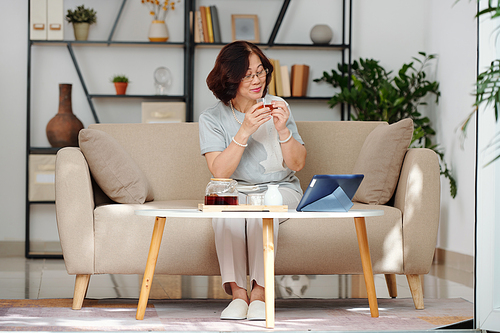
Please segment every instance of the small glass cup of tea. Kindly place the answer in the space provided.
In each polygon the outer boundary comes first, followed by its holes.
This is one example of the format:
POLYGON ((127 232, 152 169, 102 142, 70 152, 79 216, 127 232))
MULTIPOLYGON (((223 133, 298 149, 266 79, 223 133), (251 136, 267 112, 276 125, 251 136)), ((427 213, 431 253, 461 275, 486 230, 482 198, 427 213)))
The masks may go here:
POLYGON ((268 103, 266 104, 265 98, 260 98, 256 100, 258 104, 259 103, 262 102, 263 104, 263 106, 259 107, 259 109, 262 108, 267 107, 271 110, 273 110, 273 105, 270 103, 268 103))
POLYGON ((264 193, 251 193, 247 195, 247 204, 250 205, 264 205, 264 193))

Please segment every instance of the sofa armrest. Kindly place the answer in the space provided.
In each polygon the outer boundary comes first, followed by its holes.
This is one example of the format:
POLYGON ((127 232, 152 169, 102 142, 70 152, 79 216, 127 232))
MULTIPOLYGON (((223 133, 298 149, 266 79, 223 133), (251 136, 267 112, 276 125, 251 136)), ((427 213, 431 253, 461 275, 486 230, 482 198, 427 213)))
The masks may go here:
POLYGON ((436 244, 440 212, 440 173, 438 157, 433 150, 422 148, 414 148, 407 151, 403 163, 395 196, 394 206, 401 210, 403 219, 404 263, 404 274, 427 274, 431 266, 436 244))
POLYGON ((94 270, 94 205, 93 192, 89 168, 86 159, 79 148, 67 147, 59 150, 56 157, 55 187, 56 216, 59 235, 65 263, 68 274, 93 274, 94 270))

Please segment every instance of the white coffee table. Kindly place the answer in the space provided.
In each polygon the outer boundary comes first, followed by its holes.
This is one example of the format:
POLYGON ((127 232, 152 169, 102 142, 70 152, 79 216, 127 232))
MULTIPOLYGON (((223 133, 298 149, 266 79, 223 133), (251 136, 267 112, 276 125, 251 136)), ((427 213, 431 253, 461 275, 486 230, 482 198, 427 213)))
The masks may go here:
POLYGON ((156 217, 147 261, 136 315, 136 320, 143 320, 149 296, 161 242, 166 219, 171 217, 182 218, 263 218, 263 229, 265 288, 266 328, 274 328, 275 308, 274 271, 274 239, 273 218, 305 218, 309 219, 320 218, 354 218, 363 271, 367 292, 371 316, 375 318, 379 316, 370 255, 366 230, 365 217, 384 215, 383 210, 351 210, 347 212, 298 212, 292 209, 285 212, 203 212, 196 209, 146 209, 134 211, 136 215, 156 217))

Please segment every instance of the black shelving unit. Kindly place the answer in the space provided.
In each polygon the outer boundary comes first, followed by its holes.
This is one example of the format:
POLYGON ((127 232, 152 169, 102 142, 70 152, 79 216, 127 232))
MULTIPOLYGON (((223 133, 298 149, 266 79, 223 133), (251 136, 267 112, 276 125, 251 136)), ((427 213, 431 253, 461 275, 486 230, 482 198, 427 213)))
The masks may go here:
POLYGON ((27 120, 26 151, 26 181, 25 212, 26 216, 25 221, 25 258, 62 258, 62 254, 42 253, 36 253, 31 250, 30 245, 30 210, 33 205, 54 205, 55 201, 29 201, 29 158, 30 154, 56 154, 60 148, 42 147, 31 147, 31 83, 32 57, 31 50, 33 45, 61 47, 66 47, 69 53, 78 76, 94 119, 95 123, 100 123, 97 111, 94 106, 93 100, 97 98, 126 99, 134 99, 178 101, 184 101, 186 104, 186 121, 193 121, 192 82, 194 62, 193 61, 194 52, 192 50, 193 45, 190 41, 189 18, 189 14, 192 9, 192 3, 188 0, 185 1, 185 8, 184 27, 185 35, 184 42, 159 42, 137 41, 113 41, 112 39, 123 10, 128 0, 122 0, 122 1, 113 25, 107 40, 89 41, 59 40, 30 40, 30 5, 28 0, 28 34, 27 67, 27 120), (73 49, 86 46, 101 46, 105 47, 122 46, 184 48, 184 93, 181 95, 123 95, 90 93, 88 89, 73 49))
MULTIPOLYGON (((77 73, 95 122, 100 123, 99 118, 92 101, 97 98, 140 99, 156 99, 176 101, 184 101, 186 105, 186 122, 194 121, 193 103, 194 89, 195 48, 222 48, 227 43, 195 43, 190 24, 190 13, 196 11, 196 0, 184 0, 184 42, 113 41, 112 39, 127 0, 122 0, 119 10, 107 40, 96 41, 50 40, 30 40, 30 18, 28 22, 27 81, 27 121, 26 152, 26 210, 25 253, 26 258, 62 258, 62 254, 55 254, 33 253, 30 248, 30 206, 35 205, 54 204, 54 201, 29 201, 29 154, 56 154, 59 148, 41 147, 31 147, 31 48, 35 45, 65 47, 67 48, 77 73), (184 48, 184 86, 182 95, 122 95, 89 93, 77 59, 74 53, 74 48, 87 46, 101 46, 105 47, 124 46, 184 48)), ((338 44, 321 45, 302 43, 276 43, 275 40, 291 1, 292 0, 284 0, 281 9, 267 43, 256 44, 262 49, 285 50, 329 50, 341 52, 341 64, 349 64, 348 76, 350 76, 351 52, 351 38, 352 0, 342 0, 342 42, 338 44)), ((316 97, 306 97, 287 97, 287 100, 329 100, 332 96, 316 97)), ((341 106, 341 120, 350 120, 350 111, 341 106)), ((28 0, 28 19, 30 16, 29 0, 28 0)))
MULTIPOLYGON (((282 49, 287 50, 329 50, 341 52, 341 64, 345 66, 347 57, 348 71, 347 75, 351 77, 351 69, 352 55, 351 51, 352 43, 352 0, 342 0, 342 42, 339 44, 328 44, 324 45, 303 43, 276 43, 275 41, 280 28, 289 6, 292 0, 283 0, 283 3, 274 26, 267 43, 257 43, 256 45, 263 50, 267 50, 271 49, 276 50, 282 49)), ((194 43, 194 36, 190 36, 189 41, 197 48, 221 48, 228 43, 194 43)), ((316 97, 306 97, 286 97, 287 100, 330 100, 332 96, 316 97)), ((341 120, 351 120, 350 107, 341 106, 341 120)), ((194 82, 194 77, 192 76, 189 81, 194 82)), ((195 7, 196 1, 193 1, 195 7)))

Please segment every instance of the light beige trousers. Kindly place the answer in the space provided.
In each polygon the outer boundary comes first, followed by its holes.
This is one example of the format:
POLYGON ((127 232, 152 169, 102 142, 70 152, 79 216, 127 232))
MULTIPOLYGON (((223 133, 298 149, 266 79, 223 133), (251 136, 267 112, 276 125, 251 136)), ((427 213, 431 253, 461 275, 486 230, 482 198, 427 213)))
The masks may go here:
MULTIPOLYGON (((247 285, 247 273, 250 277, 250 285, 252 286, 254 280, 259 286, 264 286, 264 271, 262 221, 260 218, 238 219, 213 218, 212 222, 215 235, 216 250, 220 267, 222 280, 222 285, 226 293, 230 295, 232 294, 229 283, 234 282, 240 287, 246 289, 247 285), (248 274, 247 271, 247 262, 248 264, 248 274)), ((301 195, 292 189, 281 187, 279 189, 283 198, 283 204, 288 206, 289 209, 295 209, 301 199, 301 195)), ((276 254, 279 223, 279 219, 274 219, 274 246, 276 254)), ((246 195, 240 192, 239 201, 243 203, 246 202, 246 195)))

